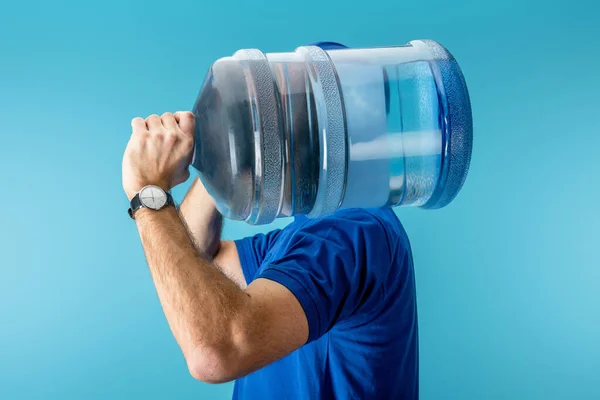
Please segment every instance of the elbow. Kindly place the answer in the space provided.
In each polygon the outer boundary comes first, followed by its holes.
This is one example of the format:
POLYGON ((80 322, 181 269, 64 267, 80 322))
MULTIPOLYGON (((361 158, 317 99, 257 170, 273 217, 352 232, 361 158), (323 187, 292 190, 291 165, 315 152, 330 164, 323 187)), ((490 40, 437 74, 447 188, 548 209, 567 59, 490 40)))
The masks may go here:
POLYGON ((211 384, 217 384, 229 382, 238 378, 237 373, 234 369, 235 363, 229 352, 215 349, 195 348, 186 358, 187 365, 190 373, 196 380, 211 384))

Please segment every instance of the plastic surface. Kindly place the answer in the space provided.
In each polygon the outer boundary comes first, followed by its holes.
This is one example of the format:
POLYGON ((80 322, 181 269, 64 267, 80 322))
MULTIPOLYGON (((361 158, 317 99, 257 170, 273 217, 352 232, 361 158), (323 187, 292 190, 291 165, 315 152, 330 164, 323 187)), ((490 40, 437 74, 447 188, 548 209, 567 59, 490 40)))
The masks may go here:
POLYGON ((414 41, 405 46, 364 49, 351 49, 332 41, 297 48, 295 52, 264 54, 258 50, 242 50, 213 64, 194 108, 197 124, 195 152, 192 164, 225 217, 257 224, 269 223, 278 217, 304 214, 313 217, 328 215, 342 207, 419 206, 430 209, 443 207, 455 198, 466 178, 472 150, 472 124, 469 97, 463 75, 455 60, 445 48, 433 41, 414 41))
POLYGON ((330 60, 325 51, 315 45, 297 48, 297 53, 302 54, 308 65, 313 66, 313 71, 309 71, 308 78, 316 98, 318 127, 320 143, 320 153, 321 165, 319 184, 314 208, 308 213, 309 217, 317 217, 331 214, 340 207, 344 194, 347 166, 348 162, 346 129, 344 112, 340 90, 336 77, 336 73, 330 60))
POLYGON ((470 164, 473 140, 473 129, 471 107, 468 91, 464 77, 458 64, 452 55, 442 46, 436 42, 429 40, 422 41, 432 52, 439 61, 432 67, 434 74, 441 83, 439 87, 441 99, 445 106, 447 140, 443 155, 444 173, 440 178, 436 190, 423 208, 433 209, 443 207, 451 202, 458 194, 466 179, 470 164))
POLYGON ((281 194, 283 159, 284 150, 282 142, 278 99, 268 60, 263 53, 258 50, 239 50, 233 57, 244 63, 248 73, 255 79, 254 85, 249 85, 251 102, 260 105, 261 112, 255 114, 255 124, 254 130, 262 133, 254 139, 259 141, 258 149, 260 157, 264 162, 260 165, 261 173, 256 174, 255 185, 257 189, 255 194, 258 198, 257 205, 252 210, 248 218, 258 224, 265 222, 270 222, 277 217, 279 202, 281 194))

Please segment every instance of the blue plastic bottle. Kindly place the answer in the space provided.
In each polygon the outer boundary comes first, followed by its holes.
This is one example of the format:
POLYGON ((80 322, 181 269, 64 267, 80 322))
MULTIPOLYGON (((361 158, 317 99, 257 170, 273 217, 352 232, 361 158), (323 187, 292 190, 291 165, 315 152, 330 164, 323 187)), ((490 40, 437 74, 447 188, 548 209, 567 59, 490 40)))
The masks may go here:
POLYGON ((312 217, 326 216, 341 208, 393 206, 418 206, 428 209, 440 208, 452 201, 463 185, 470 162, 472 146, 472 119, 468 91, 461 71, 454 57, 441 45, 432 41, 412 41, 406 46, 354 49, 330 43, 300 47, 293 52, 264 54, 258 50, 240 50, 232 56, 217 60, 211 67, 193 110, 196 117, 195 151, 192 164, 224 217, 256 224, 268 223, 279 217, 303 214, 312 217))

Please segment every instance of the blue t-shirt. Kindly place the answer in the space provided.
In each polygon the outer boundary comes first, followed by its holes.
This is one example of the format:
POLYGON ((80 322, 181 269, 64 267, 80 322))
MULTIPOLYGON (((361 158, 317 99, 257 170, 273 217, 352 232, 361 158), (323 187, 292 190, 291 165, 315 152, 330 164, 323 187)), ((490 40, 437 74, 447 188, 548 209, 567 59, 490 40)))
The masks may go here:
POLYGON ((235 382, 233 399, 418 399, 418 346, 417 315, 413 263, 408 237, 392 209, 352 209, 339 211, 331 216, 319 219, 297 218, 283 229, 236 241, 245 278, 248 283, 258 278, 270 279, 287 287, 299 301, 308 319, 309 337, 305 345, 281 359, 235 382))

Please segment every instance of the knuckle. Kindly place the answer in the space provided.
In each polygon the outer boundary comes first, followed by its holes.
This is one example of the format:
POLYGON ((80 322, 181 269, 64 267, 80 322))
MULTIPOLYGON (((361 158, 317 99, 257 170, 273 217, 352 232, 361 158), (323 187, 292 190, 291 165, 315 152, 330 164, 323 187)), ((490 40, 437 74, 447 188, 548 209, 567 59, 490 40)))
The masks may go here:
POLYGON ((176 132, 172 131, 167 131, 166 135, 165 136, 165 140, 169 141, 167 142, 173 144, 177 142, 179 138, 176 132))
POLYGON ((156 114, 152 114, 146 118, 146 121, 158 118, 161 118, 156 114))
POLYGON ((173 117, 173 114, 170 112, 166 112, 162 114, 161 118, 169 117, 173 117))
POLYGON ((139 132, 139 136, 140 140, 144 140, 144 141, 149 139, 151 135, 151 134, 148 130, 144 130, 139 132))

